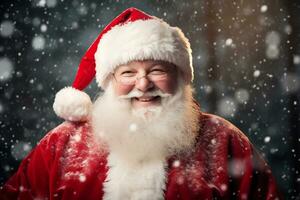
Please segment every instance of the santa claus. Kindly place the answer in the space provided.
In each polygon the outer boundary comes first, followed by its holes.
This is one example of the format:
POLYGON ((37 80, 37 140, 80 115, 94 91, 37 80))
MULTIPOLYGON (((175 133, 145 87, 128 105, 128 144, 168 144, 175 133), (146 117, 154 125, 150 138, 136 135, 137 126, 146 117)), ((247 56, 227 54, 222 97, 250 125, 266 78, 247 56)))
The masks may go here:
POLYGON ((66 121, 47 134, 36 147, 22 162, 16 174, 11 177, 1 190, 1 199, 72 199, 139 200, 180 199, 184 200, 201 199, 280 199, 274 179, 269 168, 243 133, 229 122, 217 116, 201 112, 199 106, 193 98, 191 83, 193 79, 193 70, 190 44, 180 29, 169 25, 164 21, 133 8, 129 8, 112 21, 101 33, 85 54, 79 65, 77 76, 72 87, 65 88, 57 93, 53 107, 56 113, 66 121), (88 95, 82 91, 91 81, 95 75, 98 85, 105 90, 93 104, 88 95))

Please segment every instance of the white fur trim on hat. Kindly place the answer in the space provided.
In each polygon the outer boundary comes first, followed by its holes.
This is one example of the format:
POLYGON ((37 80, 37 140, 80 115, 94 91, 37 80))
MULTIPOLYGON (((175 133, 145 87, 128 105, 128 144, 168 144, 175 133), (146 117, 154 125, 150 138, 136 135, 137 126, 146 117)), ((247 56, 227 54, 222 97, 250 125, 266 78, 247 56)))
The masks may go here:
POLYGON ((86 121, 89 117, 92 105, 91 99, 90 98, 86 93, 72 87, 65 87, 58 92, 55 97, 53 108, 56 114, 60 117, 66 120, 71 121, 86 121))
POLYGON ((144 60, 149 59, 166 61, 175 64, 183 73, 185 82, 190 83, 193 78, 192 53, 189 42, 180 29, 176 27, 172 27, 162 20, 156 19, 152 19, 148 20, 139 20, 121 25, 115 26, 111 30, 104 34, 99 43, 95 54, 96 68, 96 79, 99 86, 103 88, 105 80, 108 76, 111 73, 120 65, 136 60, 144 60))

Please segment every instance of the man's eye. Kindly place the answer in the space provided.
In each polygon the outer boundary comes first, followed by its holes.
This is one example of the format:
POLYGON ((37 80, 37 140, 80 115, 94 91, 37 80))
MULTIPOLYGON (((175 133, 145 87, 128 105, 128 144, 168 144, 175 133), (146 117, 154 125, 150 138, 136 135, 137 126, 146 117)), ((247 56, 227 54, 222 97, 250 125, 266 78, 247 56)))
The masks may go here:
POLYGON ((136 74, 134 72, 130 71, 125 71, 121 73, 121 76, 133 76, 136 74))
POLYGON ((164 74, 167 72, 165 70, 157 68, 158 69, 152 69, 150 73, 153 74, 164 74))

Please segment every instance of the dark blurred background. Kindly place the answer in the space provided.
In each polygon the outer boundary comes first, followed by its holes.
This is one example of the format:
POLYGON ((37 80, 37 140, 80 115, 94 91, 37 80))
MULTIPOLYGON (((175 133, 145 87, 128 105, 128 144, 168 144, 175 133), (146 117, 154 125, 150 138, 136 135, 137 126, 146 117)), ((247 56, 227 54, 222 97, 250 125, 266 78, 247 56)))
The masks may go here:
MULTIPOLYGON (((181 28, 190 40, 192 46, 195 75, 194 87, 203 111, 220 115, 232 122, 246 134, 268 162, 286 199, 300 199, 300 152, 299 110, 300 72, 300 0, 234 0, 230 1, 220 0, 167 0, 145 1, 105 0, 101 1, 91 0, 1 0, 0 11, 0 125, 1 129, 0 142, 0 186, 16 171, 20 162, 47 132, 63 121, 53 113, 52 106, 55 93, 64 86, 71 85, 81 58, 84 53, 106 24, 126 8, 134 6, 148 13, 162 18, 170 24, 181 28)), ((93 99, 100 90, 94 82, 86 90, 93 99)))

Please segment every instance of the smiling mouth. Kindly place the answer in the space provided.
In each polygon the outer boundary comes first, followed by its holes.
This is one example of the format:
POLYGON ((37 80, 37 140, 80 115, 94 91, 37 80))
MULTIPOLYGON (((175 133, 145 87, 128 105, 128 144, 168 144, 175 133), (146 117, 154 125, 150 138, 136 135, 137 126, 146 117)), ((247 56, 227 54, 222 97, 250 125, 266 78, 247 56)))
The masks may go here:
POLYGON ((161 97, 159 96, 151 96, 149 97, 136 97, 132 98, 132 102, 134 106, 141 107, 153 106, 159 104, 161 99, 161 97))
POLYGON ((161 97, 157 96, 152 96, 150 97, 138 97, 140 98, 136 97, 134 99, 141 102, 149 102, 157 100, 161 97))

